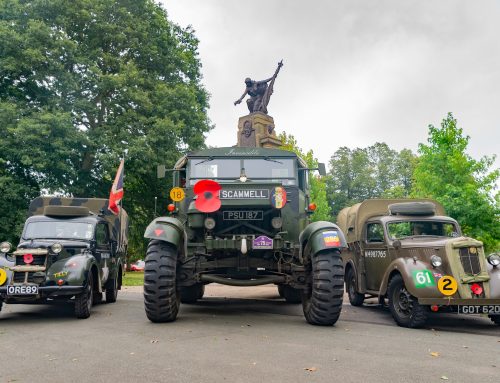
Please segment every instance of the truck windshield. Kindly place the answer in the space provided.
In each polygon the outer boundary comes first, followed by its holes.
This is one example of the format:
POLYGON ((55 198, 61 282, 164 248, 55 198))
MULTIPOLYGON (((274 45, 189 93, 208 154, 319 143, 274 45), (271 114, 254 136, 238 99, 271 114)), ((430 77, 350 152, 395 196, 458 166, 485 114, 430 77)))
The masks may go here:
POLYGON ((243 170, 249 181, 260 180, 269 180, 277 182, 281 182, 286 185, 292 185, 296 184, 296 179, 295 160, 288 158, 261 158, 243 159, 233 158, 229 159, 213 158, 207 158, 203 159, 191 159, 188 164, 190 184, 193 185, 197 180, 201 179, 238 180, 243 170))
POLYGON ((401 239, 414 236, 430 236, 451 237, 455 237, 459 235, 459 230, 454 223, 441 221, 421 221, 411 221, 391 222, 387 224, 389 236, 393 239, 401 239))
POLYGON ((94 225, 89 223, 79 222, 57 221, 38 221, 28 223, 25 229, 23 237, 25 239, 72 239, 89 240, 93 238, 94 225))

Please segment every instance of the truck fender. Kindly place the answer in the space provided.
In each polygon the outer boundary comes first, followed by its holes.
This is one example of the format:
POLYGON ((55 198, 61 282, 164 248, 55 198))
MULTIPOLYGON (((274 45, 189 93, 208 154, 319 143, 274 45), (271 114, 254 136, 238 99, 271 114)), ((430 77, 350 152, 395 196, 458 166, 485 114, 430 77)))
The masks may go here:
POLYGON ((387 292, 388 286, 391 278, 396 274, 400 274, 402 277, 407 291, 412 295, 418 298, 438 298, 442 296, 437 287, 438 278, 433 275, 432 284, 425 287, 416 288, 416 282, 414 279, 414 272, 427 270, 432 273, 434 269, 430 264, 410 258, 396 258, 387 269, 382 280, 379 290, 379 295, 384 296, 387 292))
POLYGON ((47 272, 47 280, 56 283, 60 278, 66 281, 68 285, 75 286, 84 286, 87 281, 88 272, 90 272, 91 268, 95 266, 98 271, 98 276, 97 281, 98 287, 97 291, 102 293, 101 279, 99 273, 99 267, 95 258, 90 254, 84 253, 57 261, 52 264, 47 272))
POLYGON ((186 236, 182 222, 176 218, 170 217, 158 217, 149 224, 145 231, 144 238, 153 239, 164 241, 170 243, 176 247, 181 254, 186 254, 187 247, 186 236))
POLYGON ((301 233, 299 237, 299 240, 301 244, 300 254, 301 258, 317 254, 321 251, 327 249, 337 249, 339 250, 347 247, 346 241, 344 235, 338 226, 330 222, 324 221, 318 221, 308 225, 301 233))

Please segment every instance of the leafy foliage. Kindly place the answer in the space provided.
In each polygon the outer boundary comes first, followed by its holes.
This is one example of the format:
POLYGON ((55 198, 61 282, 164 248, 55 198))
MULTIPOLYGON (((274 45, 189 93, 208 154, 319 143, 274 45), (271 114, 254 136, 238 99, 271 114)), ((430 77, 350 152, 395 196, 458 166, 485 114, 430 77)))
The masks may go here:
POLYGON ((457 126, 457 122, 451 113, 442 121, 440 128, 429 125, 428 145, 420 144, 419 149, 420 157, 414 173, 414 188, 412 195, 416 197, 427 197, 434 198, 443 204, 448 214, 460 223, 464 232, 468 235, 481 240, 485 243, 487 250, 498 250, 500 239, 500 206, 498 198, 494 199, 492 194, 500 174, 498 169, 488 172, 493 163, 495 157, 484 157, 479 160, 474 160, 466 152, 470 136, 465 136, 462 129, 457 126))
MULTIPOLYGON (((310 200, 316 204, 317 208, 311 216, 311 221, 327 221, 331 220, 331 210, 327 200, 326 189, 326 182, 323 178, 314 176, 310 176, 310 200)), ((317 168, 318 162, 314 155, 312 149, 305 154, 298 145, 296 140, 293 135, 288 135, 283 131, 279 136, 283 144, 282 148, 285 150, 293 151, 304 160, 309 168, 317 168)))
POLYGON ((358 148, 352 149, 345 147, 339 148, 332 156, 330 162, 330 176, 328 180, 328 197, 333 207, 333 214, 337 215, 341 209, 370 198, 403 198, 409 196, 412 185, 412 174, 416 161, 416 157, 408 148, 398 152, 390 148, 384 143, 377 143, 367 148, 358 148))
POLYGON ((154 195, 161 201, 166 200, 168 185, 156 179, 155 164, 165 164, 170 168, 182 152, 203 147, 204 134, 211 129, 207 115, 208 95, 201 84, 200 63, 197 52, 198 41, 191 28, 183 29, 168 21, 166 11, 151 0, 37 0, 33 1, 3 0, 0 7, 0 160, 3 166, 0 172, 0 216, 9 218, 9 225, 1 227, 1 235, 12 240, 27 208, 29 200, 41 192, 66 194, 85 197, 107 197, 121 156, 126 155, 125 206, 132 218, 131 246, 133 252, 144 252, 142 236, 145 224, 153 217, 154 195), (10 192, 15 198, 6 200, 10 192))

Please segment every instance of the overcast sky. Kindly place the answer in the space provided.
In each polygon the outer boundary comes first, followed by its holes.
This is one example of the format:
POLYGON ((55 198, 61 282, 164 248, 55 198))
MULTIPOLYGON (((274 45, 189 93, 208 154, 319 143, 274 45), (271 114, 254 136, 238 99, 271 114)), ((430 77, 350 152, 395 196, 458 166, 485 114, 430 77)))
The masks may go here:
MULTIPOLYGON (((396 150, 407 148, 416 151, 418 142, 426 142, 429 124, 438 125, 448 112, 452 112, 466 134, 471 136, 469 152, 475 158, 500 153, 500 1, 418 0, 413 1, 397 0, 321 0, 264 0, 242 1, 216 0, 163 0, 170 19, 183 27, 192 25, 198 38, 204 85, 211 95, 209 115, 216 128, 208 134, 207 143, 213 146, 231 146, 235 144, 238 118, 248 113, 245 101, 235 107, 232 103, 243 94, 245 77, 262 80, 272 76, 279 60, 284 59, 284 65, 276 81, 268 109, 275 122, 277 132, 285 131, 295 136, 300 146, 306 150, 312 149, 319 161, 328 162, 335 150, 342 146, 365 147, 383 141, 396 150)), ((498 157, 495 166, 500 166, 498 157)))

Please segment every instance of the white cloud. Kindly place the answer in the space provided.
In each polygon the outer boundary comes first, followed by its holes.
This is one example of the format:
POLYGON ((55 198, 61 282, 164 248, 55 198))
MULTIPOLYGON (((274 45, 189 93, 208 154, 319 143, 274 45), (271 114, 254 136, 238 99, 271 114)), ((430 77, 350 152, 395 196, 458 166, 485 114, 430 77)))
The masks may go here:
POLYGON ((237 119, 248 112, 244 102, 235 108, 232 103, 243 93, 245 76, 260 80, 272 75, 278 61, 283 58, 285 64, 275 84, 275 91, 268 108, 275 121, 277 129, 294 135, 305 150, 313 149, 320 161, 326 162, 339 146, 362 147, 383 141, 395 149, 409 148, 416 151, 418 143, 426 141, 428 124, 438 125, 448 112, 454 113, 465 133, 471 136, 469 151, 475 158, 499 153, 500 129, 498 115, 500 96, 500 24, 498 20, 500 2, 494 0, 477 2, 462 0, 433 1, 369 0, 304 1, 255 0, 251 2, 213 0, 165 0, 164 4, 171 20, 182 26, 192 25, 199 39, 205 86, 212 96, 209 115, 216 128, 208 135, 207 144, 215 146, 235 145, 237 119))

